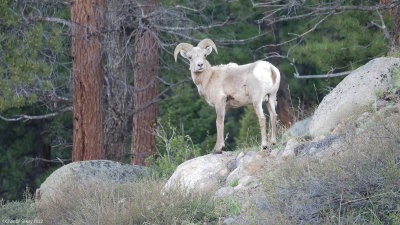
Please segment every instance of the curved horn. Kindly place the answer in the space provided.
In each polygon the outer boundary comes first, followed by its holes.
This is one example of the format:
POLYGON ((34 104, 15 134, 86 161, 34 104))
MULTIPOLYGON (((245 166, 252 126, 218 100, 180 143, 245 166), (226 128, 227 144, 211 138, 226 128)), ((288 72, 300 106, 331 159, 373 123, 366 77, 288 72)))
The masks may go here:
POLYGON ((174 56, 175 62, 177 61, 177 57, 178 53, 182 50, 187 51, 193 48, 193 45, 186 43, 181 43, 177 45, 174 51, 174 56))
POLYGON ((198 43, 197 47, 200 47, 205 49, 206 47, 210 46, 214 49, 217 54, 218 54, 218 53, 215 43, 210 39, 204 39, 198 43))

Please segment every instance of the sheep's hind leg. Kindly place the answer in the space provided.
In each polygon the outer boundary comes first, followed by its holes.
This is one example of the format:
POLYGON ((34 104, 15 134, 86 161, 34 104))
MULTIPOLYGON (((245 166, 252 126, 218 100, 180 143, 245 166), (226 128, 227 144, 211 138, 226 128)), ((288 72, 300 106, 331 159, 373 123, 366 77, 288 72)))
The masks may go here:
POLYGON ((276 144, 276 131, 277 115, 275 110, 276 104, 276 94, 272 94, 268 100, 267 105, 270 117, 271 135, 271 142, 273 145, 276 144))
POLYGON ((266 120, 262 107, 262 102, 258 103, 253 103, 253 106, 259 121, 259 122, 261 133, 262 144, 261 145, 262 149, 267 149, 268 145, 267 147, 266 132, 266 120))

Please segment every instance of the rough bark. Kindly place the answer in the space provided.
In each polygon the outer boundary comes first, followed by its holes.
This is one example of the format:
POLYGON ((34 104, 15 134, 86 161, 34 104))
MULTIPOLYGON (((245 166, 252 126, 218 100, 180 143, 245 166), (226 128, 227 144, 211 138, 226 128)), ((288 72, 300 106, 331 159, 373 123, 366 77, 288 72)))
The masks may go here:
MULTIPOLYGON (((393 18, 392 27, 390 38, 392 40, 388 40, 392 42, 394 46, 393 46, 398 52, 400 49, 400 6, 396 6, 392 8, 388 10, 388 11, 393 18)), ((393 2, 393 0, 380 0, 380 4, 382 5, 389 4, 393 2)))
POLYGON ((143 16, 139 25, 136 37, 134 74, 134 109, 135 113, 133 117, 133 129, 131 151, 131 163, 137 165, 145 165, 145 159, 150 156, 156 154, 156 140, 155 131, 157 119, 157 103, 154 102, 149 105, 156 97, 158 92, 158 61, 159 55, 155 29, 151 27, 155 22, 154 17, 146 16, 158 9, 158 0, 150 0, 148 1, 142 0, 137 2, 140 4, 140 11, 143 16))
MULTIPOLYGON (((291 105, 290 98, 291 98, 287 83, 286 82, 286 77, 285 72, 281 71, 281 77, 280 86, 277 94, 278 98, 278 102, 277 109, 280 122, 284 127, 290 127, 295 120, 293 109, 291 105)), ((275 22, 270 25, 269 26, 267 22, 266 29, 269 30, 274 37, 274 44, 280 44, 279 33, 279 28, 275 22)), ((282 52, 280 46, 272 46, 267 50, 270 52, 275 52, 280 55, 282 52)), ((281 58, 274 58, 270 61, 278 67, 281 63, 281 58)), ((265 7, 264 11, 267 16, 269 12, 269 7, 265 7)))
POLYGON ((400 51, 400 6, 398 6, 392 9, 393 20, 392 31, 392 37, 391 37, 395 48, 399 51, 400 51))
POLYGON ((103 71, 101 41, 101 32, 104 22, 104 0, 85 0, 71 2, 71 20, 73 68, 73 107, 73 145, 72 160, 75 161, 98 159, 104 158, 103 143, 102 116, 102 107, 101 107, 103 79, 103 71))
POLYGON ((129 99, 128 95, 126 61, 126 54, 124 54, 125 38, 124 32, 122 28, 122 22, 124 18, 121 13, 123 5, 121 0, 106 0, 106 4, 107 10, 105 16, 105 32, 103 42, 104 51, 106 60, 104 86, 103 98, 104 108, 104 116, 103 125, 104 135, 103 139, 105 155, 105 158, 114 161, 122 161, 124 153, 124 144, 128 118, 127 113, 129 99))

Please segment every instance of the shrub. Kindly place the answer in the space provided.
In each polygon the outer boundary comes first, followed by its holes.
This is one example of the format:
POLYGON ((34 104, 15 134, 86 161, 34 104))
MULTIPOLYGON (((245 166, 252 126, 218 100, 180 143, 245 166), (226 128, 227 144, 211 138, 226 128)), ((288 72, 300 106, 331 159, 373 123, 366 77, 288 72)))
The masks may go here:
POLYGON ((240 123, 240 128, 238 137, 234 138, 239 147, 242 148, 251 147, 259 145, 261 142, 260 129, 258 119, 254 110, 252 106, 247 106, 245 109, 244 116, 241 118, 240 123))
POLYGON ((238 177, 237 179, 236 177, 231 183, 231 187, 234 187, 238 185, 239 181, 238 177))
POLYGON ((33 198, 29 194, 28 189, 25 195, 24 193, 24 200, 20 201, 12 201, 6 202, 2 200, 0 200, 0 220, 2 224, 6 224, 15 223, 19 224, 22 223, 28 223, 31 221, 33 222, 35 218, 36 214, 36 212, 33 198))
POLYGON ((160 177, 168 177, 172 175, 172 174, 179 165, 187 160, 200 156, 200 149, 198 145, 193 144, 190 136, 182 134, 177 133, 175 128, 174 128, 169 125, 165 127, 160 123, 157 133, 157 154, 156 158, 150 156, 147 160, 148 165, 153 168, 156 175, 160 177))

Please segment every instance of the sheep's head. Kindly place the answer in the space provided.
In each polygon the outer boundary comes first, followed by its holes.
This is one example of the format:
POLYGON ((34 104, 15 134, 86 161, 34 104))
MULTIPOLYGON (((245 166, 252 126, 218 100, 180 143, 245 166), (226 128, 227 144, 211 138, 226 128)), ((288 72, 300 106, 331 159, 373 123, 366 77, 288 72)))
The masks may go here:
POLYGON ((200 41, 196 47, 190 44, 186 43, 179 43, 175 49, 174 54, 175 61, 177 61, 177 56, 179 52, 182 57, 183 57, 189 60, 190 64, 190 70, 193 72, 201 72, 205 69, 205 65, 204 61, 206 60, 206 56, 208 56, 212 51, 213 48, 217 54, 218 52, 216 46, 212 40, 210 39, 205 39, 201 41, 200 41))

